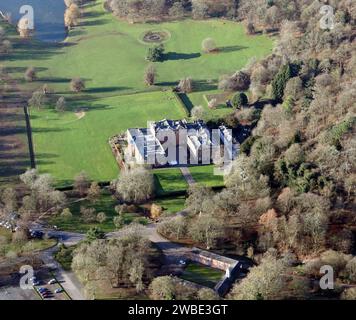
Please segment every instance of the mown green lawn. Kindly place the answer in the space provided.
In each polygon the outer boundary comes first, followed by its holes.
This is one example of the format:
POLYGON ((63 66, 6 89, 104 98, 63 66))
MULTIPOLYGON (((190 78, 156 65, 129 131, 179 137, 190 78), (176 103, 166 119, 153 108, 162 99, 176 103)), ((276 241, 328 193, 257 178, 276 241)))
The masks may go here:
POLYGON ((209 109, 207 101, 204 96, 209 95, 221 93, 221 91, 217 90, 210 90, 212 91, 194 92, 193 92, 187 95, 188 99, 189 99, 188 103, 192 106, 201 106, 204 108, 205 112, 204 119, 206 120, 210 120, 214 119, 221 118, 233 112, 234 112, 234 108, 226 107, 226 105, 220 105, 214 109, 209 109))
POLYGON ((194 263, 190 263, 186 268, 181 276, 181 278, 198 284, 212 288, 221 280, 224 274, 221 270, 211 268, 200 264, 194 263))
POLYGON ((82 104, 88 108, 84 118, 78 120, 74 113, 68 112, 61 114, 53 110, 31 110, 31 119, 33 130, 34 146, 37 165, 40 171, 52 174, 57 180, 59 185, 69 184, 77 173, 83 170, 94 180, 108 181, 117 177, 119 169, 107 140, 112 136, 132 127, 147 127, 147 121, 155 121, 164 118, 180 119, 184 117, 184 111, 178 105, 172 94, 168 92, 153 92, 147 93, 108 98, 89 104, 82 104))
MULTIPOLYGON (((71 183, 74 176, 82 170, 86 171, 93 180, 105 181, 115 178, 119 172, 108 144, 109 137, 128 128, 145 126, 148 120, 159 120, 165 118, 179 119, 187 116, 170 93, 157 91, 164 89, 170 90, 181 78, 191 76, 195 82, 195 91, 200 92, 191 95, 194 104, 202 98, 202 94, 216 89, 217 80, 220 75, 241 69, 251 57, 261 58, 271 52, 273 39, 263 35, 247 36, 239 23, 214 19, 202 21, 187 20, 157 24, 144 23, 132 24, 117 19, 103 9, 103 0, 99 0, 85 7, 80 26, 72 29, 64 44, 52 44, 35 41, 21 41, 14 35, 14 51, 4 62, 11 77, 18 80, 19 86, 27 90, 36 90, 47 83, 57 99, 61 94, 66 97, 68 105, 67 111, 60 115, 53 110, 53 104, 48 110, 31 110, 31 120, 37 165, 40 171, 52 174, 57 180, 59 185, 66 185, 71 183), (154 88, 146 88, 143 82, 143 73, 148 64, 145 58, 148 46, 140 40, 144 31, 161 29, 170 32, 170 39, 165 44, 167 54, 163 62, 155 63, 158 77, 154 88), (206 37, 213 37, 220 49, 220 54, 202 54, 201 43, 206 37), (79 94, 69 92, 69 81, 74 77, 82 77, 86 82, 86 90, 79 94), (25 83, 22 76, 29 65, 35 67, 38 72, 38 80, 31 83, 25 83), (77 108, 86 109, 86 116, 78 121, 73 112, 77 108)), ((162 190, 185 187, 181 181, 169 186, 163 181, 162 190)), ((217 114, 226 110, 211 111, 217 114)))
POLYGON ((152 202, 162 207, 166 213, 176 213, 185 209, 185 196, 178 196, 176 197, 169 197, 156 199, 152 202))
POLYGON ((183 176, 179 168, 168 168, 166 169, 158 169, 153 171, 155 177, 156 187, 156 192, 158 196, 173 192, 182 191, 187 191, 188 185, 183 176))
POLYGON ((171 36, 165 44, 167 54, 163 62, 156 63, 157 71, 159 77, 158 82, 162 85, 170 85, 184 77, 190 76, 194 79, 200 81, 200 90, 210 89, 211 85, 205 81, 216 80, 222 74, 241 69, 251 57, 261 58, 272 51, 272 39, 263 35, 247 36, 242 25, 235 22, 215 19, 202 21, 188 20, 157 24, 143 23, 131 24, 117 19, 110 13, 105 12, 102 5, 104 0, 97 0, 95 6, 91 4, 85 8, 80 26, 73 29, 66 40, 67 46, 59 48, 54 45, 41 46, 21 45, 14 57, 5 65, 18 67, 13 73, 22 78, 22 68, 31 65, 38 68, 40 78, 58 88, 67 89, 66 81, 74 76, 79 76, 87 79, 87 86, 91 93, 108 92, 137 89, 145 89, 142 79, 143 71, 148 62, 144 59, 149 45, 141 42, 142 34, 149 30, 167 30, 171 36), (208 37, 213 38, 220 49, 220 54, 202 54, 201 42, 208 37))
POLYGON ((205 166, 199 166, 189 167, 191 174, 196 182, 204 185, 210 187, 217 187, 224 186, 224 179, 222 175, 215 175, 214 172, 214 165, 209 165, 205 166))
MULTIPOLYGON (((172 192, 183 191, 188 190, 188 185, 183 176, 179 168, 166 168, 164 169, 157 169, 153 171, 156 178, 156 188, 158 196, 167 194, 172 192)), ((224 186, 224 179, 222 175, 214 175, 214 165, 208 165, 206 166, 193 166, 189 167, 189 171, 190 171, 196 183, 202 184, 209 187, 219 187, 224 186)))

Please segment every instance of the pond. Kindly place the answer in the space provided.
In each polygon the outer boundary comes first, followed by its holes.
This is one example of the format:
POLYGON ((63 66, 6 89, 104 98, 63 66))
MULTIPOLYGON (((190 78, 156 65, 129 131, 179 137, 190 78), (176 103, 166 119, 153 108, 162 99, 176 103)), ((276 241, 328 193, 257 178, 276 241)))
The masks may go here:
POLYGON ((64 24, 64 15, 65 7, 64 0, 0 0, 0 10, 4 13, 11 13, 12 18, 12 22, 17 24, 18 20, 23 16, 19 12, 22 5, 29 5, 33 7, 34 13, 35 37, 43 41, 54 42, 58 42, 63 41, 66 37, 66 30, 64 24))

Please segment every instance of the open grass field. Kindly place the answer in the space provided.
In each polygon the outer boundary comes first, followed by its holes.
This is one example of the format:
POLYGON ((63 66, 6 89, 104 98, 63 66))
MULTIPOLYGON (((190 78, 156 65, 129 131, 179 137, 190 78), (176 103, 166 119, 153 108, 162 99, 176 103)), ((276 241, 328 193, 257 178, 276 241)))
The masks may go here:
MULTIPOLYGON (((34 90, 40 88, 46 83, 54 94, 66 96, 68 108, 64 114, 55 113, 52 105, 43 110, 31 110, 31 121, 37 165, 40 171, 52 174, 57 180, 59 185, 68 185, 77 173, 83 170, 94 180, 106 181, 115 178, 119 171, 108 144, 109 137, 130 127, 145 126, 147 120, 157 120, 165 118, 179 119, 185 117, 184 111, 173 98, 171 94, 162 90, 171 88, 183 77, 191 76, 196 82, 197 97, 192 99, 194 103, 200 99, 203 93, 216 89, 219 76, 242 68, 251 57, 261 58, 271 52, 273 40, 264 35, 246 36, 242 26, 238 23, 219 20, 196 21, 188 20, 155 24, 144 23, 132 24, 118 20, 102 8, 103 0, 98 0, 84 7, 80 26, 72 29, 64 43, 41 43, 37 41, 20 40, 14 35, 14 52, 6 58, 4 63, 10 76, 25 90, 34 90), (145 58, 148 46, 141 41, 142 35, 150 29, 163 29, 171 35, 165 44, 166 54, 163 62, 155 63, 158 76, 155 88, 145 88, 143 81, 143 73, 148 64, 145 58), (202 54, 201 43, 206 37, 213 37, 221 51, 217 54, 202 54), (78 95, 69 92, 69 80, 74 77, 80 77, 86 80, 86 90, 78 95), (23 75, 28 66, 34 66, 38 72, 38 80, 31 83, 24 82, 23 75), (85 109, 85 116, 80 119, 72 112, 78 108, 85 109)), ((171 185, 168 189, 185 187, 180 180, 177 186, 171 185)), ((166 190, 165 181, 161 181, 164 190, 166 190)))
POLYGON ((199 264, 194 263, 190 263, 186 268, 181 276, 181 278, 198 284, 212 288, 221 280, 224 274, 221 270, 215 269, 199 264))
POLYGON ((110 137, 132 127, 146 127, 148 120, 154 121, 164 118, 184 118, 184 112, 178 105, 172 94, 168 92, 153 92, 147 93, 107 98, 89 105, 82 103, 89 109, 81 120, 72 112, 58 113, 52 109, 42 110, 32 110, 31 114, 36 162, 41 172, 51 173, 57 180, 60 186, 69 184, 76 174, 82 170, 86 171, 92 180, 108 181, 117 177, 119 169, 108 143, 110 137))
POLYGON ((39 77, 58 88, 67 89, 67 80, 75 76, 79 76, 87 80, 87 88, 92 92, 111 92, 115 91, 145 89, 142 79, 143 71, 147 64, 145 57, 149 45, 141 42, 142 34, 151 29, 157 30, 161 29, 170 32, 170 39, 165 43, 166 53, 165 61, 161 63, 156 63, 159 83, 164 86, 177 82, 183 77, 190 76, 199 81, 203 81, 202 88, 208 89, 213 86, 204 80, 216 80, 222 74, 241 69, 251 57, 260 58, 271 52, 272 40, 266 36, 258 35, 252 37, 246 36, 242 25, 234 22, 215 20, 198 21, 190 20, 157 24, 142 23, 138 24, 130 24, 123 21, 118 21, 112 14, 105 12, 102 5, 104 0, 98 0, 93 4, 88 4, 85 8, 81 25, 73 29, 70 33, 65 46, 55 45, 34 46, 23 44, 7 65, 16 67, 15 71, 24 71, 20 67, 34 66, 40 69, 39 77), (202 54, 201 42, 208 37, 214 38, 221 52, 217 54, 202 54))

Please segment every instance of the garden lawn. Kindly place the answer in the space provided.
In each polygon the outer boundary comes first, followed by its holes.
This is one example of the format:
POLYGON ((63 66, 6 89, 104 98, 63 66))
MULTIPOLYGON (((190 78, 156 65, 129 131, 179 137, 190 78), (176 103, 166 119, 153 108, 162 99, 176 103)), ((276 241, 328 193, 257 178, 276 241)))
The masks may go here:
POLYGON ((147 127, 147 121, 155 121, 165 118, 179 119, 184 117, 184 112, 170 92, 152 92, 141 94, 121 96, 103 99, 100 103, 96 102, 85 104, 88 109, 84 117, 79 120, 73 112, 58 113, 52 109, 39 110, 31 109, 31 120, 33 132, 34 144, 37 165, 40 171, 52 174, 56 179, 59 185, 65 185, 70 183, 76 174, 83 170, 87 172, 91 179, 101 181, 108 181, 117 177, 119 169, 107 140, 112 136, 123 132, 132 127, 147 127))
POLYGON ((155 177, 156 187, 156 191, 158 196, 168 194, 174 192, 184 191, 188 189, 188 185, 183 176, 179 168, 170 168, 166 169, 157 169, 153 171, 155 177))
MULTIPOLYGON (((206 121, 216 119, 222 118, 225 116, 234 112, 234 109, 223 104, 218 106, 214 109, 209 109, 207 99, 204 97, 207 95, 219 94, 223 91, 219 90, 213 90, 211 91, 197 92, 193 92, 187 95, 188 103, 191 107, 196 106, 201 106, 204 108, 205 112, 204 118, 206 121)), ((233 94, 230 95, 233 96, 233 94)))
POLYGON ((217 283, 221 280, 224 274, 221 270, 211 268, 200 264, 194 263, 190 263, 186 268, 181 276, 182 279, 190 281, 207 287, 214 288, 217 283))
POLYGON ((189 167, 191 174, 196 182, 204 185, 210 187, 220 187, 224 186, 224 180, 222 175, 215 175, 214 172, 214 165, 209 165, 205 166, 199 166, 189 167))
POLYGON ((160 198, 156 199, 152 202, 162 207, 165 212, 169 214, 176 213, 181 211, 184 210, 185 206, 185 197, 183 196, 176 196, 178 197, 174 197, 160 198))

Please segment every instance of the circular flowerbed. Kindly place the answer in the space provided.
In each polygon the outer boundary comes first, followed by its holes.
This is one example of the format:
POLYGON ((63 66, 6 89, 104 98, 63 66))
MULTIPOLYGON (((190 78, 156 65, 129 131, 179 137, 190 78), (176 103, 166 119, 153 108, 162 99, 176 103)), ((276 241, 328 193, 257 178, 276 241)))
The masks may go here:
POLYGON ((150 44, 157 43, 161 43, 165 42, 170 39, 170 34, 168 31, 162 30, 149 30, 142 35, 141 40, 145 43, 150 44))

